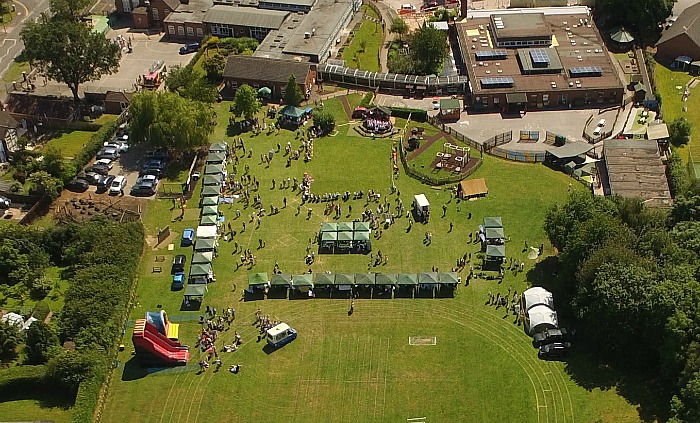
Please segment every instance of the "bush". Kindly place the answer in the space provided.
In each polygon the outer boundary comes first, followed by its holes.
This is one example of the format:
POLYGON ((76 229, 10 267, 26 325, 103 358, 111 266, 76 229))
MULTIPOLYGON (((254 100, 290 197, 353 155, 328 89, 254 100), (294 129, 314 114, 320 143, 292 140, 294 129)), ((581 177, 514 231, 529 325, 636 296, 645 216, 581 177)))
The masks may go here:
POLYGON ((45 301, 41 300, 36 303, 34 307, 32 312, 32 316, 38 320, 43 322, 51 311, 49 305, 45 301))
POLYGON ((52 357, 60 353, 61 349, 57 335, 50 326, 40 321, 36 321, 30 326, 26 333, 25 348, 27 363, 32 364, 44 364, 52 357))
POLYGON ((372 103, 374 96, 374 92, 370 91, 363 96, 363 97, 360 103, 361 108, 362 107, 370 107, 372 103))
POLYGON ((313 121, 316 126, 320 127, 324 134, 330 134, 334 130, 335 126, 335 120, 332 114, 327 111, 321 110, 314 113, 313 121))
POLYGON ((683 164, 680 154, 674 149, 669 156, 667 167, 667 174, 670 190, 673 197, 683 194, 688 188, 690 184, 690 181, 687 169, 683 164))
POLYGON ((74 167, 71 172, 64 175, 64 183, 74 178, 78 172, 84 168, 103 146, 105 142, 110 141, 116 130, 116 121, 107 124, 103 126, 91 136, 89 141, 80 152, 73 158, 72 163, 74 167))
POLYGON ((52 289, 52 282, 47 278, 42 276, 33 280, 30 287, 30 294, 32 298, 41 300, 45 298, 52 289))
POLYGON ((389 107, 392 113, 392 116, 407 119, 410 117, 413 121, 422 122, 427 122, 427 111, 419 109, 408 108, 394 107, 389 107))

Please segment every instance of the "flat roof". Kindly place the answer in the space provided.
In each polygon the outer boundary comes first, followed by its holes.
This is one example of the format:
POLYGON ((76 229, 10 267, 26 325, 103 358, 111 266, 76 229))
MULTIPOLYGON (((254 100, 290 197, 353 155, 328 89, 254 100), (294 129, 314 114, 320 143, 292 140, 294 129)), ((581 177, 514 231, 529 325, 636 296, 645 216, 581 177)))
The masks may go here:
POLYGON ((500 15, 513 14, 544 14, 545 16, 575 14, 585 14, 590 16, 590 9, 586 6, 570 6, 566 7, 549 7, 527 8, 499 9, 467 9, 467 19, 478 18, 487 18, 494 14, 500 15))
POLYGON ((269 29, 279 29, 282 25, 285 19, 289 16, 290 12, 273 10, 261 9, 223 5, 215 5, 208 10, 203 18, 203 22, 224 24, 247 27, 257 27, 269 29))
POLYGON ((575 141, 571 142, 566 142, 563 146, 551 148, 546 152, 558 158, 562 158, 575 157, 586 153, 593 149, 594 145, 584 142, 578 142, 575 141))
MULTIPOLYGON (((306 14, 306 16, 291 36, 288 43, 283 49, 284 54, 320 55, 321 51, 326 43, 334 36, 333 32, 349 8, 353 7, 353 0, 318 0, 316 4, 311 11, 306 14), (308 38, 305 37, 305 33, 313 34, 308 38)), ((319 58, 320 61, 326 58, 319 58)), ((335 40, 330 40, 332 44, 335 40)))
POLYGON ((666 168, 661 159, 657 142, 652 140, 610 140, 603 143, 603 153, 607 170, 611 194, 626 197, 633 197, 640 198, 653 205, 670 206, 672 202, 670 191, 666 175, 666 168))
MULTIPOLYGON (((516 92, 530 92, 583 91, 601 89, 624 89, 617 70, 608 53, 601 36, 587 13, 583 14, 544 14, 542 15, 552 34, 552 45, 538 47, 550 51, 550 73, 535 75, 524 75, 519 56, 520 49, 497 47, 490 32, 485 28, 491 22, 488 16, 464 20, 456 24, 457 33, 463 58, 474 95, 516 92), (480 82, 482 78, 509 77, 513 79, 513 87, 482 88, 480 82), (599 67, 602 71, 602 76, 571 76, 568 69, 584 67, 599 67), (489 60, 481 56, 478 60, 475 52, 496 51, 500 54, 489 60), (581 25, 580 20, 589 19, 589 25, 581 25), (555 71, 553 65, 560 66, 562 71, 555 71)), ((532 64, 529 53, 524 55, 526 59, 526 68, 532 64)), ((576 10, 581 8, 551 8, 556 9, 576 10)), ((500 9, 505 13, 511 9, 500 9)), ((524 52, 532 49, 525 47, 524 52)))
POLYGON ((213 0, 190 0, 188 4, 181 3, 164 19, 164 23, 202 23, 205 15, 210 8, 213 7, 213 0))
POLYGON ((290 5, 313 6, 316 0, 259 0, 257 4, 273 4, 290 5))
POLYGON ((494 14, 490 16, 491 22, 491 30, 495 33, 497 38, 502 40, 513 39, 538 39, 551 37, 551 33, 543 13, 532 13, 530 14, 494 14))
POLYGON ((660 123, 662 124, 648 125, 647 130, 647 138, 650 140, 656 140, 669 138, 670 135, 668 129, 667 125, 664 123, 660 123))

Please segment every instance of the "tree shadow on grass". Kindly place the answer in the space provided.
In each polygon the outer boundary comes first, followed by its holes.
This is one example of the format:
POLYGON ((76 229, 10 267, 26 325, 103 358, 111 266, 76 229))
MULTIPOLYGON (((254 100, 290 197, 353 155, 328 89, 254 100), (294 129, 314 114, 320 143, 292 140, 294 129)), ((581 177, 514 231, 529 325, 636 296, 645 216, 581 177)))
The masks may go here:
POLYGON ((0 402, 6 402, 28 400, 35 400, 41 408, 59 408, 65 410, 69 409, 75 404, 75 392, 51 386, 47 383, 35 383, 24 381, 17 381, 17 383, 9 383, 0 390, 0 402))
MULTIPOLYGON (((631 404, 635 405, 641 421, 646 422, 665 421, 668 417, 668 406, 670 398, 648 368, 630 368, 632 363, 623 364, 607 361, 606 351, 587 346, 595 344, 585 338, 596 334, 586 334, 584 328, 579 328, 577 335, 571 339, 572 347, 571 354, 567 357, 565 370, 575 383, 590 392, 595 389, 606 390, 613 389, 631 404)), ((576 322, 574 312, 571 306, 572 294, 575 282, 561 275, 558 257, 553 256, 544 258, 525 274, 530 285, 544 288, 553 293, 555 307, 562 327, 569 327, 576 322)))

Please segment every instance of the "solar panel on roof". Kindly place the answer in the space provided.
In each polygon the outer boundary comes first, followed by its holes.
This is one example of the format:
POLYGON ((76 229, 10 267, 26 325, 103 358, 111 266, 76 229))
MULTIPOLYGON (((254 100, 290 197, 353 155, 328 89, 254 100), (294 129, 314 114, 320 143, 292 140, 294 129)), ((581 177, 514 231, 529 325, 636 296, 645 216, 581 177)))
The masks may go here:
POLYGON ((534 49, 529 51, 530 57, 534 66, 545 66, 549 64, 549 57, 547 51, 543 49, 534 49))
POLYGON ((482 88, 492 88, 507 87, 511 87, 514 85, 514 81, 512 77, 493 77, 489 78, 481 78, 480 81, 482 88))
POLYGON ((488 60, 507 59, 507 50, 482 50, 480 51, 476 51, 475 54, 476 60, 488 60))
POLYGON ((597 66, 588 66, 584 67, 574 67, 569 69, 570 76, 575 77, 600 76, 602 76, 603 72, 602 68, 597 66))

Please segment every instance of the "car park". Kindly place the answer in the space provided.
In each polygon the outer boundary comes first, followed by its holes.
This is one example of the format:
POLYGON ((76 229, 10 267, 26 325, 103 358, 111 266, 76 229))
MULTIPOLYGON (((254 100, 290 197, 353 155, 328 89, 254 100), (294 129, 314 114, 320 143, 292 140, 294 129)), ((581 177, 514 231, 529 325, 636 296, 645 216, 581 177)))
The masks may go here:
POLYGON ((171 285, 171 290, 175 291, 183 289, 185 284, 185 273, 183 272, 178 272, 173 275, 173 279, 171 285))
POLYGON ((115 195, 122 194, 124 189, 126 185, 126 179, 124 176, 120 175, 115 177, 110 186, 109 190, 109 194, 111 195, 115 195))
POLYGON ((105 158, 103 159, 98 159, 93 165, 93 166, 98 165, 103 166, 109 169, 110 171, 113 167, 113 161, 110 159, 105 158))
POLYGON ((114 175, 105 175, 107 176, 103 176, 97 184, 97 192, 103 192, 107 191, 115 177, 114 175))
POLYGON ((66 189, 73 192, 82 192, 86 191, 89 187, 89 183, 86 179, 80 178, 74 178, 65 185, 66 189))
POLYGON ((9 208, 11 204, 11 200, 9 198, 2 196, 0 196, 0 209, 5 209, 9 208))
POLYGON ((566 335, 566 329, 547 329, 533 335, 533 346, 537 348, 549 344, 559 342, 563 342, 566 335))
POLYGON ((549 344, 540 347, 538 353, 538 357, 544 359, 565 357, 568 353, 570 346, 570 342, 558 342, 549 344))
POLYGON ((195 230, 191 228, 186 228, 183 232, 181 240, 181 246, 185 247, 190 246, 194 243, 195 230))
POLYGON ((157 184, 150 180, 146 180, 136 184, 132 186, 130 193, 134 196, 150 196, 155 194, 157 189, 157 184))
POLYGON ((173 261, 172 268, 172 273, 183 272, 186 262, 186 256, 184 255, 176 255, 173 261))
POLYGON ((197 52, 201 47, 201 43, 190 43, 183 46, 179 49, 179 53, 182 54, 186 54, 194 52, 197 52))

